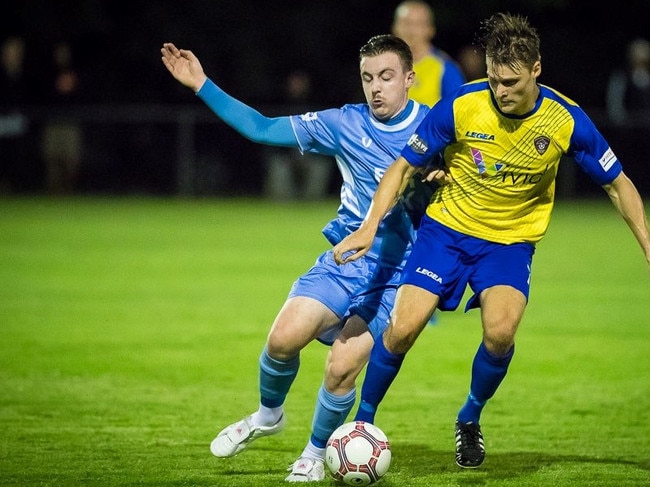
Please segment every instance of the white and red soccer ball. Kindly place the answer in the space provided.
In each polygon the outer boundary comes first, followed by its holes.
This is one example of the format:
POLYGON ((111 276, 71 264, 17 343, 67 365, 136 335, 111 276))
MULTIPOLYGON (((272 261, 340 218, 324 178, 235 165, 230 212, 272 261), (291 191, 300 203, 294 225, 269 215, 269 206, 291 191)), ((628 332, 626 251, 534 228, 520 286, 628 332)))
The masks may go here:
POLYGON ((348 485, 357 486, 366 486, 377 482, 388 470, 391 463, 392 455, 389 440, 381 429, 372 424, 361 421, 355 421, 343 424, 333 432, 327 443, 325 458, 325 463, 334 478, 348 485))

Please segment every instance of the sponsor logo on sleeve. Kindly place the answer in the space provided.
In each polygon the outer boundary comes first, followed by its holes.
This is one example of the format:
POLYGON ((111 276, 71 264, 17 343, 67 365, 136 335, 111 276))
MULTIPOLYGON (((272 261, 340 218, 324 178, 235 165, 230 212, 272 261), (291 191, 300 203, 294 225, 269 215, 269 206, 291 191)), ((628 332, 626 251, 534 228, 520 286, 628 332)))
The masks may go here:
POLYGON ((617 159, 617 158, 611 148, 608 147, 607 151, 603 154, 599 160, 599 162, 604 171, 608 171, 613 165, 617 159))
POLYGON ((408 140, 407 145, 413 149, 415 153, 422 154, 426 154, 428 147, 417 134, 413 134, 408 140))

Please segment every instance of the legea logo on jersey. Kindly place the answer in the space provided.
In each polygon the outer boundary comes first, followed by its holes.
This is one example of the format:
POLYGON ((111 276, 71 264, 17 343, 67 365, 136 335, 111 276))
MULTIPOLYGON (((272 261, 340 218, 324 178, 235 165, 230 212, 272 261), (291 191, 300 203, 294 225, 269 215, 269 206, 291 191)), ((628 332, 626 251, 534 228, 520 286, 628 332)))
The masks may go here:
POLYGON ((481 133, 479 132, 467 131, 465 135, 469 138, 472 138, 484 140, 495 140, 495 136, 492 134, 481 133))
POLYGON ((318 117, 317 113, 313 112, 309 112, 300 116, 303 121, 308 122, 313 121, 318 119, 318 117))
POLYGON ((407 145, 411 147, 416 153, 421 154, 425 154, 428 148, 425 143, 421 140, 417 134, 413 134, 408 140, 407 145))

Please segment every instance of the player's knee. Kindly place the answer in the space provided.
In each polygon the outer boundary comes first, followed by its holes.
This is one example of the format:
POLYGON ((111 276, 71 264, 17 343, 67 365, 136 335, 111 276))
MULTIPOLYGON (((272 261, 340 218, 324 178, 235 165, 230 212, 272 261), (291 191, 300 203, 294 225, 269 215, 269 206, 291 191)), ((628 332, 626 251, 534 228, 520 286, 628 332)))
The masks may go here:
POLYGON ((345 361, 341 360, 336 360, 327 362, 325 377, 325 387, 327 391, 335 394, 339 394, 343 391, 349 391, 354 387, 356 379, 362 367, 356 366, 345 361))
POLYGON ((300 353, 300 351, 303 347, 290 337, 276 331, 272 331, 268 337, 266 346, 269 356, 277 360, 288 360, 300 353))
POLYGON ((513 346, 515 338, 516 326, 510 326, 507 325, 499 327, 493 327, 485 330, 483 338, 485 344, 488 350, 495 355, 499 356, 507 354, 511 347, 513 346))
POLYGON ((393 354, 404 354, 408 352, 413 345, 419 334, 419 330, 413 327, 395 326, 391 322, 391 324, 384 334, 383 338, 386 349, 393 354))
POLYGON ((334 366, 328 368, 325 378, 325 387, 328 392, 335 393, 342 389, 349 390, 354 386, 356 377, 357 375, 354 370, 334 366))

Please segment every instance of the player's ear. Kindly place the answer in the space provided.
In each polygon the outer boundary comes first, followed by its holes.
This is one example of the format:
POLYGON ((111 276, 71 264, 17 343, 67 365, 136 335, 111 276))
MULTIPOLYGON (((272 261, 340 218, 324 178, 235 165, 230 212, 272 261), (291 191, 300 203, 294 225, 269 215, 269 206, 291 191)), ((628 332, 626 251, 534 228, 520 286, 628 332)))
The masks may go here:
POLYGON ((407 88, 411 88, 415 81, 415 73, 414 71, 410 71, 407 73, 406 80, 406 84, 407 88))
POLYGON ((540 59, 533 64, 532 71, 532 76, 536 79, 540 76, 542 71, 541 63, 540 59))

